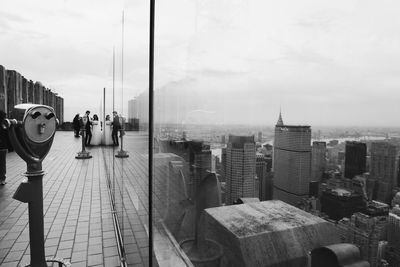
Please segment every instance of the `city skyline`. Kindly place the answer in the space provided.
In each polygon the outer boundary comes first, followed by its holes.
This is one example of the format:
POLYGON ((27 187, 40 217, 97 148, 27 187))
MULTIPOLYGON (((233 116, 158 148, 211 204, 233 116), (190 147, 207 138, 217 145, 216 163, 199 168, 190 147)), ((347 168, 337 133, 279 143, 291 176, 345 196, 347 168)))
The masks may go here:
MULTIPOLYGON (((400 25, 396 12, 399 3, 389 0, 386 5, 371 1, 304 1, 300 3, 251 0, 221 1, 191 1, 176 0, 157 3, 155 89, 179 87, 183 90, 193 90, 201 103, 200 108, 213 113, 214 123, 237 123, 262 124, 274 121, 280 105, 289 123, 317 125, 370 126, 389 126, 395 122, 394 115, 399 112, 396 101, 400 82, 398 75, 400 53, 398 32, 400 25)), ((14 69, 48 85, 65 98, 66 110, 65 119, 72 118, 74 114, 91 108, 95 113, 101 102, 102 88, 107 87, 109 102, 112 85, 112 52, 114 46, 116 53, 116 109, 127 111, 127 101, 147 89, 148 23, 148 3, 125 1, 111 2, 97 1, 95 5, 85 1, 43 1, 36 3, 20 0, 8 4, 1 10, 0 29, 4 40, 0 45, 1 64, 8 69, 14 69), (122 9, 125 13, 124 92, 123 102, 120 82, 121 70, 121 27, 122 9)))

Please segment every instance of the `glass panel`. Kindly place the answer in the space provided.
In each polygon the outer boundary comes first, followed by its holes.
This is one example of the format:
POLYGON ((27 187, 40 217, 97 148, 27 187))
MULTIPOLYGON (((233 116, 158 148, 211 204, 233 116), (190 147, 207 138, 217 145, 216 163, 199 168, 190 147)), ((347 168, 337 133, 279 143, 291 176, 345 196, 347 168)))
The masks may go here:
POLYGON ((105 116, 109 115, 110 120, 105 122, 105 135, 107 146, 103 146, 103 154, 106 167, 110 191, 113 201, 116 231, 118 235, 118 240, 121 251, 121 260, 130 267, 136 264, 145 264, 149 263, 148 212, 148 115, 149 109, 147 88, 148 56, 148 25, 148 17, 141 14, 148 14, 148 5, 127 3, 120 15, 115 18, 114 48, 110 55, 114 56, 110 62, 110 78, 106 89, 105 116), (114 128, 116 124, 120 125, 119 129, 114 128), (114 132, 117 139, 111 138, 114 132), (118 139, 118 145, 113 145, 118 139))
MULTIPOLYGON (((19 0, 2 6, 0 17, 0 30, 2 38, 0 53, 0 110, 3 114, 0 123, 1 136, 0 185, 0 265, 18 266, 27 264, 30 258, 61 257, 71 261, 72 265, 89 266, 119 266, 121 260, 126 265, 147 266, 149 261, 148 214, 149 197, 148 150, 148 96, 141 96, 148 88, 148 22, 149 4, 145 1, 48 1, 37 3, 19 0), (25 169, 18 165, 21 161, 14 151, 7 159, 7 165, 4 151, 8 125, 3 122, 4 111, 9 119, 19 119, 15 126, 21 129, 21 153, 30 153, 23 158, 29 162, 29 180, 34 176, 30 172, 43 167, 37 158, 46 142, 42 140, 33 140, 31 135, 45 139, 55 124, 54 114, 27 113, 25 117, 34 120, 24 129, 21 109, 30 105, 14 106, 28 103, 52 106, 60 124, 51 150, 43 165, 46 174, 43 185, 44 191, 45 255, 32 252, 42 250, 41 242, 29 243, 27 203, 19 203, 12 198, 25 169), (4 178, 6 172, 8 177, 6 187, 4 178)), ((41 210, 41 206, 30 200, 43 189, 36 183, 23 183, 21 187, 23 198, 18 198, 23 202, 29 202, 29 211, 41 210)), ((35 228, 36 240, 41 241, 41 214, 35 213, 31 219, 38 218, 35 228)), ((32 262, 32 266, 45 266, 41 263, 32 262)))
POLYGON ((148 66, 148 17, 142 14, 148 14, 148 5, 131 3, 126 3, 120 22, 120 29, 116 35, 119 36, 115 48, 115 66, 114 111, 122 115, 121 131, 118 132, 119 146, 114 146, 112 159, 113 169, 112 180, 115 199, 115 209, 117 216, 125 262, 129 266, 136 264, 145 264, 149 263, 148 212, 149 195, 148 190, 148 118, 149 109, 147 89, 148 77, 147 78, 148 66))
MULTIPOLYGON (((238 100, 248 86, 244 76, 247 70, 241 59, 247 52, 248 42, 244 24, 248 18, 241 11, 246 2, 208 1, 174 1, 166 3, 157 3, 155 54, 155 102, 154 106, 155 122, 155 135, 153 190, 154 251, 159 264, 163 266, 185 266, 196 257, 206 256, 200 260, 214 266, 220 261, 222 248, 219 244, 208 238, 204 239, 204 223, 203 208, 221 206, 221 173, 221 149, 224 145, 221 141, 227 133, 225 124, 234 123, 234 117, 240 110, 235 110, 231 117, 226 111, 238 100), (230 92, 226 89, 235 84, 243 89, 230 92), (197 249, 203 246, 207 247, 206 252, 197 249), (232 41, 237 46, 229 46, 232 41), (179 6, 179 12, 174 8, 179 6)), ((238 126, 233 133, 240 134, 249 134, 253 129, 238 126)), ((250 195, 254 195, 254 188, 250 195)))
POLYGON ((335 255, 337 249, 355 249, 361 256, 353 261, 358 264, 390 266, 384 259, 384 247, 390 243, 380 241, 389 222, 398 215, 398 207, 388 216, 389 204, 398 204, 398 137, 397 130, 383 127, 392 124, 398 85, 398 37, 394 37, 400 26, 394 7, 357 1, 329 3, 322 1, 204 0, 188 1, 173 0, 157 2, 156 6, 154 135, 155 139, 154 157, 153 198, 154 250, 160 265, 185 264, 190 261, 197 266, 223 266, 324 266, 311 263, 309 257, 323 255, 328 250, 335 255), (340 240, 355 244, 360 248, 341 246, 340 240), (331 245, 329 249, 317 250, 318 247, 331 245))

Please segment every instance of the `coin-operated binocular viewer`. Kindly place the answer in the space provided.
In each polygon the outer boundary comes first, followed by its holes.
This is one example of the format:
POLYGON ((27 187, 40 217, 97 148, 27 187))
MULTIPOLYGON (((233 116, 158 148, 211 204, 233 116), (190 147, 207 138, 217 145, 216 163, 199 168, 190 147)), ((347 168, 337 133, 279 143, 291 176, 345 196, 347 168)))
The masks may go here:
POLYGON ((128 152, 123 150, 123 137, 125 134, 125 117, 119 116, 120 130, 120 134, 121 144, 120 149, 115 156, 115 157, 120 158, 125 158, 129 157, 128 152))
POLYGON ((87 159, 92 158, 90 152, 86 151, 85 147, 86 137, 86 126, 88 122, 89 124, 89 119, 87 115, 84 115, 84 116, 80 118, 81 124, 82 142, 82 151, 78 152, 77 156, 74 157, 77 159, 87 159))
POLYGON ((2 126, 9 129, 9 135, 10 141, 16 152, 27 164, 27 170, 25 174, 27 180, 23 181, 18 188, 13 197, 15 199, 28 204, 29 214, 29 228, 31 260, 29 266, 35 267, 47 266, 45 257, 44 240, 43 205, 43 184, 42 182, 44 173, 42 169, 42 162, 48 153, 52 145, 58 121, 52 107, 42 105, 26 104, 21 104, 14 107, 15 115, 14 119, 6 119, 2 122, 2 126))

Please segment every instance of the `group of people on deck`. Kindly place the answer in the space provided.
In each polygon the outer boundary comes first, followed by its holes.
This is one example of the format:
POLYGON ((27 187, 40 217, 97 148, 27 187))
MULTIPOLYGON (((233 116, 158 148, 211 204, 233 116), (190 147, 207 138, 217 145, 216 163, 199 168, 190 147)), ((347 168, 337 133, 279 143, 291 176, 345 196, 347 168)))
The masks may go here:
MULTIPOLYGON (((101 121, 100 123, 97 114, 94 114, 92 119, 90 116, 90 112, 88 109, 83 117, 86 117, 85 134, 85 146, 99 145, 101 144, 106 145, 110 145, 119 146, 118 136, 118 132, 121 128, 120 118, 117 112, 113 110, 113 121, 110 120, 110 115, 106 115, 104 128, 101 121)), ((73 120, 73 125, 75 137, 80 137, 80 131, 83 125, 83 118, 77 113, 73 120)))

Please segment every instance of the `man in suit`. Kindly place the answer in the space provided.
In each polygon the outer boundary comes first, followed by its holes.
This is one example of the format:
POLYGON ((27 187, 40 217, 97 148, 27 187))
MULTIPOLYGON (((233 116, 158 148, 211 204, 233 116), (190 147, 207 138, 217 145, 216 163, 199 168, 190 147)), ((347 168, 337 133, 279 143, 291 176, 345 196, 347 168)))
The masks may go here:
POLYGON ((113 121, 112 123, 113 127, 112 134, 112 138, 114 146, 119 146, 118 135, 118 131, 119 131, 121 127, 119 119, 119 117, 116 111, 113 111, 113 121))
POLYGON ((87 122, 85 127, 86 131, 86 135, 85 144, 86 146, 90 146, 92 144, 90 144, 92 136, 91 127, 92 123, 89 116, 90 112, 88 109, 85 114, 85 115, 87 118, 87 122))

